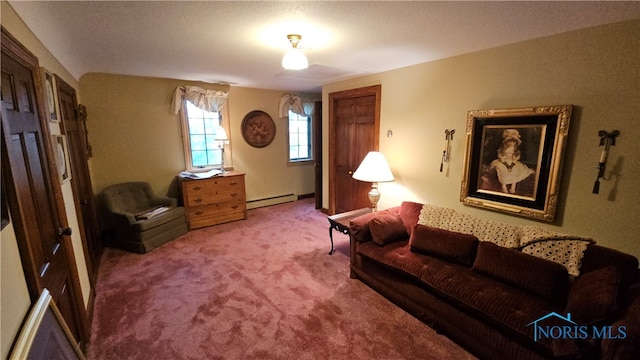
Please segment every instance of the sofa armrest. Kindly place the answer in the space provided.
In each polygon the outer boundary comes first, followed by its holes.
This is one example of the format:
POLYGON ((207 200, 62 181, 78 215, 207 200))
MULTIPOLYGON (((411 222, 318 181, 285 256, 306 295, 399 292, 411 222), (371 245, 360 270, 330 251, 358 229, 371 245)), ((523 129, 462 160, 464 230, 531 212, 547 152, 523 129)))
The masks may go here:
POLYGON ((165 197, 155 197, 150 199, 150 203, 152 207, 159 206, 167 206, 176 207, 177 205, 177 199, 173 198, 165 197))
POLYGON ((132 224, 136 223, 137 221, 135 217, 135 214, 129 212, 121 211, 116 211, 114 212, 110 212, 113 217, 117 219, 117 221, 122 222, 126 221, 127 223, 132 224))
POLYGON ((602 360, 632 360, 640 358, 640 296, 634 296, 630 305, 626 310, 625 316, 613 324, 611 328, 612 336, 602 340, 601 349, 602 360))

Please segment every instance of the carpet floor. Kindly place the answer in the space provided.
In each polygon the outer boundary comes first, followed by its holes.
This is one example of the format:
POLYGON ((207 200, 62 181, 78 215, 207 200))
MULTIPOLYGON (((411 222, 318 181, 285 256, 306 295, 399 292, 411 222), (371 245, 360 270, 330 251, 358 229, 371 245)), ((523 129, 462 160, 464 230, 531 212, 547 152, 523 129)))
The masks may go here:
POLYGON ((249 219, 195 230, 144 255, 108 248, 103 255, 97 283, 88 360, 107 359, 311 359, 476 359, 460 347, 402 310, 359 281, 349 278, 349 245, 347 236, 333 232, 337 252, 328 256, 330 246, 327 216, 314 209, 313 199, 249 210, 249 219))

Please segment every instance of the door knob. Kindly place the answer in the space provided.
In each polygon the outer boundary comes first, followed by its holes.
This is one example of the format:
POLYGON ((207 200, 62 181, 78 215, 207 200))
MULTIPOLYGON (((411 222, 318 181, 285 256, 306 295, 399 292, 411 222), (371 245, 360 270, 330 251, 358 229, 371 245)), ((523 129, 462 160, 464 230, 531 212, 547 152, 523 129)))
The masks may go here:
POLYGON ((66 236, 71 236, 72 234, 72 229, 69 227, 65 228, 59 227, 58 230, 58 235, 59 237, 66 236))

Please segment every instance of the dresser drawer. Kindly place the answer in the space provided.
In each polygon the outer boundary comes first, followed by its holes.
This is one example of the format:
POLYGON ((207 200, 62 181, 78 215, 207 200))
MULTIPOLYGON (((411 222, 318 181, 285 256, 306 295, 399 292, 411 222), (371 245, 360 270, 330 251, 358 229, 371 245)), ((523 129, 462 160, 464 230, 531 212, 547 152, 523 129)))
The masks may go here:
POLYGON ((213 180, 203 181, 196 181, 185 186, 184 193, 185 206, 196 206, 207 205, 232 200, 244 202, 244 179, 241 177, 233 177, 231 178, 217 178, 213 180))
POLYGON ((189 224, 192 229, 211 225, 244 219, 246 216, 246 212, 244 203, 232 202, 225 202, 189 208, 188 213, 189 224))

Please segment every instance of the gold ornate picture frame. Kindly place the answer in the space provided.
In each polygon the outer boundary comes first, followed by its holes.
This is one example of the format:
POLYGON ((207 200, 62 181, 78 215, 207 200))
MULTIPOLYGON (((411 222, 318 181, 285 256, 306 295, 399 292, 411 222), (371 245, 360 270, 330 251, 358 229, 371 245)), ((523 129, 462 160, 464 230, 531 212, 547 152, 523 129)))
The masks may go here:
POLYGON ((63 317, 47 289, 44 289, 38 300, 33 306, 26 318, 23 326, 18 335, 8 360, 37 359, 54 359, 85 360, 85 358, 70 330, 64 321, 63 317))
POLYGON ((572 109, 571 104, 520 109, 480 110, 468 111, 466 127, 466 149, 460 199, 464 204, 544 221, 552 222, 555 218, 558 198, 559 180, 572 109))

